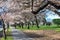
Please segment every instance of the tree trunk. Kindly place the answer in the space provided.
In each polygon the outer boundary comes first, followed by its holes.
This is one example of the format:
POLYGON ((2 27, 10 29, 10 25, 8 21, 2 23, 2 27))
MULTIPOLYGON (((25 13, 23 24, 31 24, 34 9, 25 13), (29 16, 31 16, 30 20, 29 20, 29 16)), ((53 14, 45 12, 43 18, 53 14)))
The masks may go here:
POLYGON ((15 29, 16 27, 16 22, 15 24, 15 29))
POLYGON ((28 28, 29 30, 29 25, 30 23, 28 21, 28 28))
POLYGON ((9 30, 9 23, 7 23, 7 27, 9 30))
POLYGON ((34 24, 32 20, 32 28, 34 24))
POLYGON ((37 28, 39 28, 39 26, 36 15, 35 14, 35 19, 37 28))
POLYGON ((3 35, 5 40, 6 40, 7 36, 6 37, 5 27, 4 20, 2 18, 3 24, 3 35))
POLYGON ((46 23, 46 19, 44 17, 43 19, 43 25, 47 24, 46 23))
POLYGON ((21 22, 21 26, 23 29, 23 22, 21 22))
POLYGON ((21 28, 21 23, 19 23, 19 27, 21 28))

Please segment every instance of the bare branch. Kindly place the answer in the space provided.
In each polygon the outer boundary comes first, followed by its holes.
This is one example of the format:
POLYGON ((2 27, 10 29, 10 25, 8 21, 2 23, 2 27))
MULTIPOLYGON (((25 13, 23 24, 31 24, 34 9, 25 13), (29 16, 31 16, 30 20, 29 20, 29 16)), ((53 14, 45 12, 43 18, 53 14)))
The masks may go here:
POLYGON ((49 4, 53 6, 57 9, 60 9, 60 4, 59 6, 51 1, 47 1, 47 3, 43 3, 41 7, 39 7, 39 9, 35 11, 31 12, 35 14, 36 14, 41 10, 42 10, 49 5, 49 4))

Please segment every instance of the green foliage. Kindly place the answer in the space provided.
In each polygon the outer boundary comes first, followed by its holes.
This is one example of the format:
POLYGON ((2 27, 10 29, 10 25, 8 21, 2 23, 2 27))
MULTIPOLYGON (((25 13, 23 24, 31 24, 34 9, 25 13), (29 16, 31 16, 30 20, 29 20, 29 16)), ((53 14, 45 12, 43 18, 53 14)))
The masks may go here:
POLYGON ((53 23, 59 25, 60 25, 60 19, 53 19, 53 23))
POLYGON ((56 27, 58 26, 54 24, 50 26, 44 25, 39 26, 39 28, 35 27, 37 26, 35 25, 32 26, 34 27, 30 26, 30 29, 27 28, 27 26, 24 26, 24 28, 19 28, 21 27, 17 26, 17 29, 24 31, 23 30, 54 30, 58 32, 60 32, 60 27, 56 27))

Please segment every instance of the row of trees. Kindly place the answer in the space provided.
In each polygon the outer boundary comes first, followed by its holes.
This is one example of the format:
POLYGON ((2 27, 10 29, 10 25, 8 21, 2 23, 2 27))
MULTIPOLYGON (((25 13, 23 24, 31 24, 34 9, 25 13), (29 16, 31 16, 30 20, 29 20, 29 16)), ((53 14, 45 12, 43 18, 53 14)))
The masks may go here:
MULTIPOLYGON (((59 9, 60 7, 56 4, 55 3, 49 0, 46 1, 46 0, 11 0, 11 1, 7 1, 7 3, 5 3, 5 1, 4 2, 6 5, 8 4, 9 6, 6 7, 8 8, 8 12, 7 13, 11 13, 11 15, 14 14, 14 17, 13 20, 14 22, 20 22, 20 23, 23 22, 23 23, 28 23, 29 26, 29 23, 34 22, 36 21, 37 24, 36 24, 39 29, 39 24, 37 19, 39 18, 40 23, 41 22, 41 20, 45 23, 45 21, 43 21, 44 20, 44 17, 43 16, 45 16, 45 14, 42 12, 44 14, 42 17, 41 14, 38 14, 39 12, 44 9, 47 8, 48 5, 50 5, 50 6, 52 5, 52 6, 54 6, 56 9, 59 9), (20 16, 17 16, 17 18, 16 18, 16 15, 20 15, 20 16), (38 15, 40 16, 40 18, 37 16, 38 15), (14 9, 12 10, 12 9, 14 9), (18 19, 16 20, 16 19, 18 19), (41 5, 40 5, 41 4, 41 5), (11 10, 10 10, 11 9, 11 10), (28 11, 29 10, 29 11, 28 11), (31 11, 32 11, 32 12, 31 11)), ((8 19, 6 21, 8 20, 8 22, 12 19, 10 19, 10 20, 8 19)), ((9 18, 8 15, 7 18, 9 18)), ((52 8, 51 8, 52 9, 52 8)), ((54 11, 55 12, 55 11, 54 11)), ((57 13, 58 14, 58 13, 57 13)), ((6 18, 5 18, 6 19, 6 18)), ((32 23, 33 24, 33 23, 32 23)))
MULTIPOLYGON (((54 3, 52 1, 48 1, 48 0, 46 1, 46 0, 44 0, 41 5, 39 3, 40 7, 39 6, 34 6, 34 4, 33 4, 34 2, 32 1, 32 4, 30 4, 30 1, 28 1, 26 0, 26 1, 22 1, 22 4, 24 4, 25 6, 23 6, 24 7, 24 9, 23 8, 21 13, 23 16, 22 16, 23 19, 21 19, 25 21, 25 24, 26 22, 30 22, 31 19, 33 20, 36 20, 36 23, 37 23, 36 25, 37 25, 38 28, 40 27, 38 26, 37 18, 38 16, 37 15, 39 11, 43 10, 45 8, 50 4, 50 6, 52 5, 52 6, 54 6, 56 9, 59 9, 60 8, 57 4, 54 3), (32 12, 34 14, 30 15, 31 13, 30 12, 31 12, 31 9, 30 8, 32 7, 32 12), (35 8, 38 8, 39 7, 39 9, 38 10, 35 10, 35 8), (26 6, 27 4, 29 4, 28 6, 30 7, 28 7, 26 6), (30 12, 26 12, 28 9, 30 12), (24 10, 26 10, 25 13, 24 10), (32 16, 34 16, 34 18, 32 16), (34 19, 34 18, 36 18, 34 19), (26 1, 27 1, 27 2, 26 1), (25 5, 26 4, 26 5, 25 5), (33 9, 34 8, 34 9, 33 9), (34 11, 35 10, 35 11, 34 11), (22 12, 23 12, 23 13, 22 12), (32 18, 31 18, 32 17, 32 18)), ((44 24, 45 24, 45 21, 44 21, 44 24)), ((38 5, 36 4, 36 5, 38 5)), ((40 15, 42 17, 42 16, 40 15)), ((38 2, 37 2, 38 3, 38 2)), ((18 3, 19 4, 19 3, 18 3)), ((44 19, 44 18, 43 18, 44 19)), ((21 21, 21 20, 20 21, 21 21)), ((28 24, 29 25, 29 24, 28 24)))

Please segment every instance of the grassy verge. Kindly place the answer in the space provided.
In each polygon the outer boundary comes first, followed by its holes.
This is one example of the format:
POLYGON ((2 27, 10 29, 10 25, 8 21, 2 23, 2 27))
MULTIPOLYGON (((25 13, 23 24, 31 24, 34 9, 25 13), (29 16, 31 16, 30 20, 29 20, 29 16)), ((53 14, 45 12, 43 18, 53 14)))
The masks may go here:
MULTIPOLYGON (((11 34, 11 29, 8 29, 8 32, 6 32, 7 38, 6 40, 13 40, 13 38, 11 34)), ((1 40, 5 40, 3 36, 1 39, 1 40)))
POLYGON ((35 26, 32 27, 31 25, 29 29, 25 26, 23 27, 25 28, 19 28, 21 27, 17 26, 17 29, 23 30, 54 30, 60 32, 60 27, 59 27, 56 25, 47 26, 43 25, 45 26, 39 26, 39 28, 38 28, 35 26))

